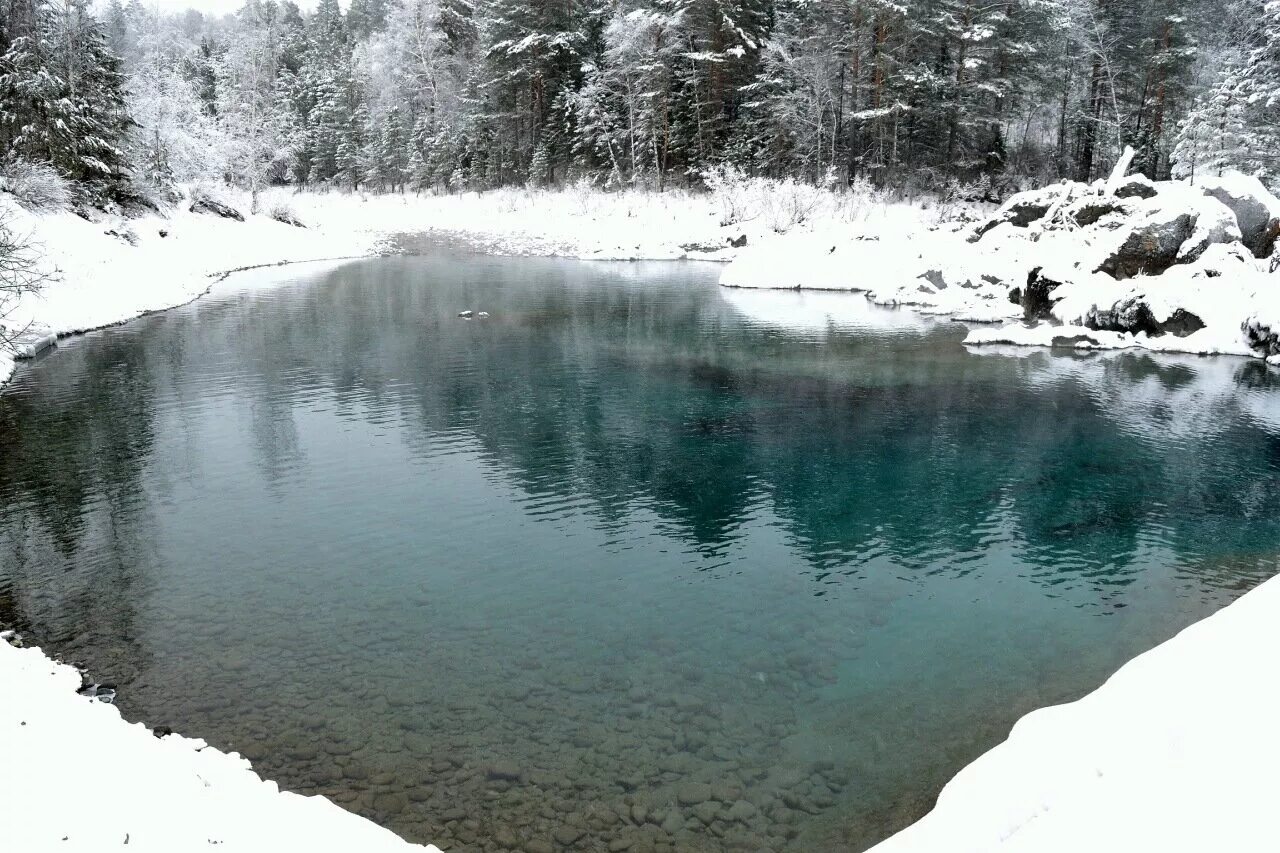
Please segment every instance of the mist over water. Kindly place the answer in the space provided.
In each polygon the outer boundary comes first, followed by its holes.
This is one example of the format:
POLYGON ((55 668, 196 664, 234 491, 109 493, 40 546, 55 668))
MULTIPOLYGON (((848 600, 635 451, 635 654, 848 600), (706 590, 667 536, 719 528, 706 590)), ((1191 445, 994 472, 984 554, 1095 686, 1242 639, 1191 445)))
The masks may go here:
POLYGON ((873 308, 857 296, 720 291, 712 265, 596 263, 442 255, 270 272, 279 286, 227 288, 193 305, 80 339, 21 371, 0 396, 0 621, 118 685, 123 713, 240 751, 289 789, 325 794, 413 839, 460 850, 859 851, 927 810, 941 785, 1032 708, 1080 697, 1129 659, 1274 574, 1280 535, 1280 386, 1266 365, 1242 360, 966 351, 961 326, 873 308), (485 321, 457 318, 464 308, 490 312, 485 321))

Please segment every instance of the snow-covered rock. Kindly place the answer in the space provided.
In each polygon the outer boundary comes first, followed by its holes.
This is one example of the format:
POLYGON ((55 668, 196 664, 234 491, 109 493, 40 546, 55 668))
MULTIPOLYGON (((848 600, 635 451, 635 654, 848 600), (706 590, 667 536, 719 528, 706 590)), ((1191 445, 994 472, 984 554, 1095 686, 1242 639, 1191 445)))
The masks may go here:
POLYGON ((1198 185, 1206 194, 1214 198, 1231 210, 1235 217, 1245 246, 1259 259, 1270 256, 1280 235, 1280 202, 1256 177, 1237 174, 1230 174, 1220 177, 1201 178, 1198 185))
POLYGON ((1113 195, 1119 198, 1131 198, 1148 199, 1158 194, 1157 184, 1142 174, 1126 176, 1116 186, 1113 195))
POLYGON ((237 210, 229 205, 207 197, 197 197, 189 207, 189 213, 209 214, 239 222, 244 222, 244 216, 237 210))
POLYGON ((978 227, 970 238, 970 242, 978 242, 991 231, 1002 225, 1007 225, 1017 228, 1026 228, 1042 219, 1072 191, 1072 186, 1060 184, 1040 189, 1027 191, 1016 194, 1007 200, 992 217, 978 227))
POLYGON ((1280 363, 1280 347, 1272 330, 1280 331, 1280 248, 1272 246, 1269 257, 1257 258, 1258 243, 1280 227, 1279 203, 1257 181, 1230 176, 1207 188, 1180 181, 1154 182, 1135 176, 1107 182, 1067 183, 1015 195, 966 239, 957 234, 926 230, 882 236, 875 251, 847 249, 855 235, 830 229, 822 235, 820 252, 804 248, 804 238, 766 239, 725 269, 723 283, 749 287, 813 287, 866 290, 873 301, 980 323, 1007 323, 1001 328, 973 328, 966 341, 973 344, 1063 345, 1096 348, 1142 347, 1157 350, 1271 356, 1280 363))

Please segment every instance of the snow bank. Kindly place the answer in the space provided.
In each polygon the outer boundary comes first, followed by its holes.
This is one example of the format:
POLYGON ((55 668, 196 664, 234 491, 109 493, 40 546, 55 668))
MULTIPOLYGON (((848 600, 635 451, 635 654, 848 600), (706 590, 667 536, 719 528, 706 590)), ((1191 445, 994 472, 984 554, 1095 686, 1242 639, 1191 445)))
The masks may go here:
POLYGON ((969 231, 901 220, 777 237, 743 251, 723 272, 721 284, 732 287, 862 291, 873 301, 1000 327, 972 329, 967 343, 1145 349, 1206 354, 1260 355, 1280 359, 1280 202, 1255 179, 1231 174, 1195 185, 1131 178, 1090 185, 1067 183, 1015 196, 978 227, 969 231))
POLYGON ((202 741, 171 734, 160 739, 143 725, 125 723, 114 706, 78 695, 82 677, 74 668, 51 661, 36 648, 15 648, 0 639, 0 747, 6 779, 0 847, 24 852, 122 849, 166 853, 191 850, 266 851, 436 851, 435 847, 414 845, 320 797, 308 797, 280 791, 275 784, 258 778, 244 758, 214 750, 202 741))
MULTIPOLYGON (((722 226, 712 198, 692 193, 606 193, 573 189, 562 191, 505 190, 450 196, 387 195, 369 196, 345 193, 264 193, 259 209, 288 208, 306 228, 287 224, 264 214, 251 216, 248 197, 222 190, 223 201, 244 215, 244 221, 191 211, 187 202, 166 213, 130 218, 100 215, 92 222, 69 212, 35 215, 19 207, 11 196, 0 192, 0 205, 15 233, 30 236, 44 256, 44 271, 59 273, 41 296, 25 298, 3 322, 10 332, 27 329, 34 337, 63 336, 126 321, 142 314, 179 305, 204 294, 217 276, 240 268, 313 260, 361 256, 392 250, 395 235, 437 235, 463 238, 469 245, 493 253, 603 259, 731 258, 736 250, 731 242, 757 242, 768 229, 760 222, 722 226)), ((12 373, 14 353, 0 351, 0 383, 12 373)))
POLYGON ((1275 850, 1280 820, 1275 808, 1275 768, 1280 766, 1280 740, 1274 723, 1280 711, 1280 682, 1274 678, 1274 650, 1280 634, 1275 615, 1280 609, 1280 579, 1273 579, 1162 645, 1128 663, 1097 691, 1074 703, 1034 711, 1017 723, 1008 739, 963 770, 944 788, 932 813, 874 849, 876 853, 1002 851, 1155 850, 1166 851, 1275 850))

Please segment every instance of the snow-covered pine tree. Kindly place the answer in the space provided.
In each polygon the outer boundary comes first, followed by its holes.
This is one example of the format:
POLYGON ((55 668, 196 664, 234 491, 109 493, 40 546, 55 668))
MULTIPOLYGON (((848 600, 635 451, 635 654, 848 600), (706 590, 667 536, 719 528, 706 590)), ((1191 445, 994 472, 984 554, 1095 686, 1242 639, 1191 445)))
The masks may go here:
POLYGON ((60 173, 84 187, 95 201, 132 199, 123 142, 131 121, 127 113, 121 60, 109 50, 102 28, 90 12, 86 0, 66 0, 62 2, 44 2, 27 10, 26 25, 11 38, 0 64, 0 139, 9 151, 32 160, 51 163, 60 173))

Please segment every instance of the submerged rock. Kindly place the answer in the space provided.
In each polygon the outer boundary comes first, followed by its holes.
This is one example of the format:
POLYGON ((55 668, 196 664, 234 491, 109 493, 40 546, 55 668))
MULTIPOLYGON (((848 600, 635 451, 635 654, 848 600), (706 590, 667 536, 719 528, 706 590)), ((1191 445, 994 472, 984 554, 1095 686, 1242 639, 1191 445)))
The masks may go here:
POLYGON ((495 762, 488 768, 487 777, 491 780, 520 781, 522 775, 521 769, 515 762, 503 760, 495 762))
POLYGON ((712 791, 709 785, 695 782, 682 785, 676 792, 677 801, 682 805, 690 806, 701 803, 711 798, 712 791))

